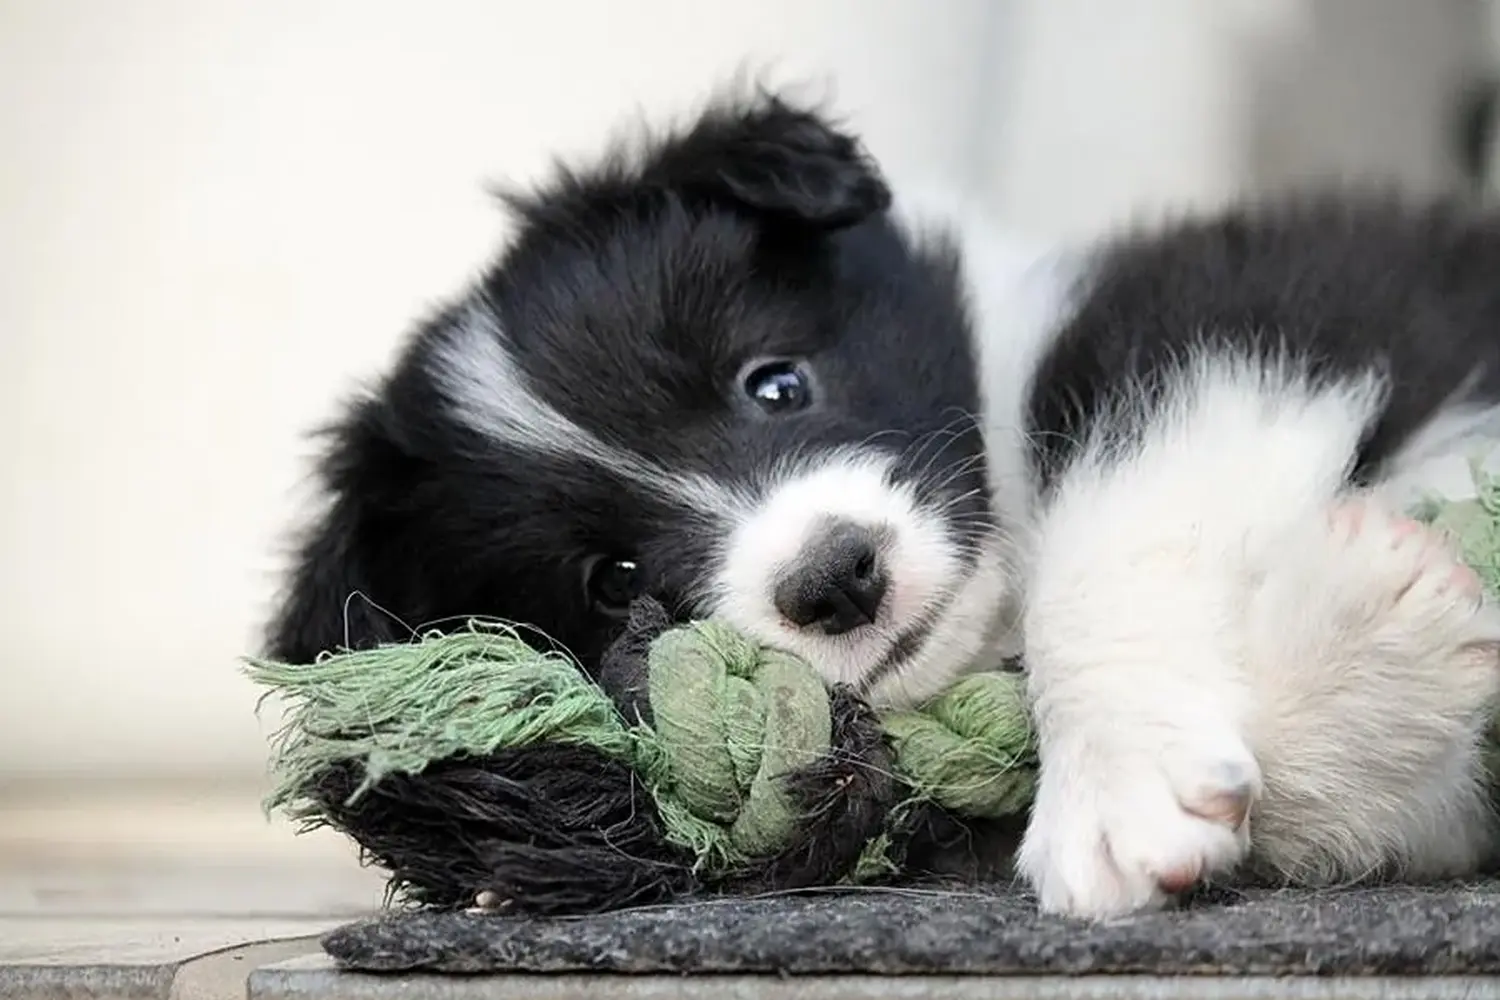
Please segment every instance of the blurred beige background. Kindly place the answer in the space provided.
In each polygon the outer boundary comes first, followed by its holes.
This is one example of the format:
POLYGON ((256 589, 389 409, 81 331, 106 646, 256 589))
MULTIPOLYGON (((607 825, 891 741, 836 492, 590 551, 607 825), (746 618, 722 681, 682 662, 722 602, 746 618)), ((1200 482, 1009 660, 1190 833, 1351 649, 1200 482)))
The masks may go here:
MULTIPOLYGON (((897 181, 944 181, 972 189, 1003 222, 1047 237, 1077 237, 1166 204, 1211 204, 1236 192, 1324 174, 1377 174, 1435 191, 1457 183, 1447 120, 1458 86, 1490 59, 1483 6, 1465 0, 601 0, 0 0, 0 427, 6 436, 0 518, 0 785, 33 779, 159 777, 257 780, 265 739, 235 657, 250 650, 275 581, 280 536, 298 506, 308 430, 341 394, 383 362, 413 317, 466 280, 492 251, 503 222, 482 189, 487 180, 535 177, 554 153, 586 154, 628 116, 684 111, 742 64, 771 66, 773 80, 806 80, 837 97, 897 181)), ((50 813, 27 828, 41 840, 62 821, 50 813)))

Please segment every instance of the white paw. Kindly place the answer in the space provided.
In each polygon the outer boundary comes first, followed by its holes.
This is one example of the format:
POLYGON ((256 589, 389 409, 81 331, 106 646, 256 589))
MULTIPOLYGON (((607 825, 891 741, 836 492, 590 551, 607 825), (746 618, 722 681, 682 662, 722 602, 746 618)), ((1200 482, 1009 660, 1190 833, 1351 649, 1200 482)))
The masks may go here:
POLYGON ((1445 535, 1387 509, 1378 499, 1362 493, 1336 502, 1326 525, 1317 525, 1269 566, 1247 603, 1246 664, 1256 707, 1245 732, 1265 774, 1265 795, 1256 817, 1255 867, 1300 883, 1330 883, 1388 870, 1422 878, 1467 874, 1481 861, 1491 829, 1480 774, 1480 749, 1500 686, 1500 614, 1445 535))
POLYGON ((1209 727, 1205 719, 1192 720, 1192 730, 1175 732, 1144 719, 1101 719, 1099 733, 1074 742, 1055 742, 1044 754, 1037 798, 1018 860, 1020 871, 1036 890, 1043 911, 1090 918, 1106 918, 1156 906, 1210 876, 1231 869, 1244 857, 1249 845, 1249 813, 1260 793, 1261 777, 1255 761, 1244 744, 1223 729, 1209 727))

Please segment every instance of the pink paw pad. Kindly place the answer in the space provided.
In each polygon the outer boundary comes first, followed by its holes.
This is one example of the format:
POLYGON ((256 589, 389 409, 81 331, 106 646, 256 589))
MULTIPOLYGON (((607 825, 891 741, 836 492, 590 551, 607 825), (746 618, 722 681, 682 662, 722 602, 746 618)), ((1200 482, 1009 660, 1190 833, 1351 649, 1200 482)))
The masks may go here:
POLYGON ((1417 587, 1440 596, 1455 594, 1478 601, 1483 597, 1482 583, 1476 572, 1461 560, 1450 538, 1443 532, 1414 519, 1384 511, 1374 499, 1354 498, 1335 505, 1330 514, 1333 527, 1350 541, 1385 547, 1390 552, 1405 553, 1409 560, 1410 580, 1397 596, 1402 597, 1417 587))

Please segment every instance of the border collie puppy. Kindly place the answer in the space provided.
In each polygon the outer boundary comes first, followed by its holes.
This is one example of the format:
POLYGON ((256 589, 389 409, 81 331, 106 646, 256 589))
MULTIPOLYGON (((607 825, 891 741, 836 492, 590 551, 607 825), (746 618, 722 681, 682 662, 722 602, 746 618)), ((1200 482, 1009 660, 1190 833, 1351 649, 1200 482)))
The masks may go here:
POLYGON ((1101 918, 1157 905, 1200 880, 1238 869, 1311 885, 1367 876, 1426 878, 1471 874, 1489 861, 1496 838, 1481 749, 1500 685, 1500 616, 1445 541, 1402 515, 1425 489, 1464 490, 1468 457, 1500 433, 1500 224, 1444 209, 1340 198, 1244 208, 1071 252, 1028 254, 959 217, 923 216, 894 198, 856 138, 818 112, 764 96, 715 104, 681 130, 647 139, 509 200, 516 235, 473 288, 421 325, 390 372, 333 427, 321 476, 328 502, 304 538, 268 643, 271 655, 302 662, 329 648, 406 638, 408 627, 484 614, 532 624, 589 664, 598 660, 634 596, 651 592, 684 617, 719 615, 882 704, 918 703, 961 675, 1023 652, 1040 740, 1041 783, 1018 863, 1045 910, 1101 918))

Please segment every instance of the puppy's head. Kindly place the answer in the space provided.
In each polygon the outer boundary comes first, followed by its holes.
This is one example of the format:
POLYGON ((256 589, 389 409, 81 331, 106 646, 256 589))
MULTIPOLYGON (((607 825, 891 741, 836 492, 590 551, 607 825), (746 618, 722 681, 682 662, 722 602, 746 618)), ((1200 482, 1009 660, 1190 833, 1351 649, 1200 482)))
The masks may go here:
POLYGON ((406 637, 408 628, 484 614, 529 624, 592 665, 609 642, 632 598, 648 591, 684 617, 717 614, 812 661, 830 680, 854 684, 878 701, 906 703, 932 693, 975 656, 1000 607, 1004 583, 986 485, 975 368, 956 253, 941 242, 920 243, 889 220, 887 187, 856 141, 816 113, 769 98, 716 106, 683 131, 612 156, 589 171, 566 171, 541 191, 509 199, 519 225, 511 244, 470 295, 422 326, 390 375, 337 425, 322 472, 329 504, 306 538, 270 640, 274 656, 306 660, 326 648, 406 637))

